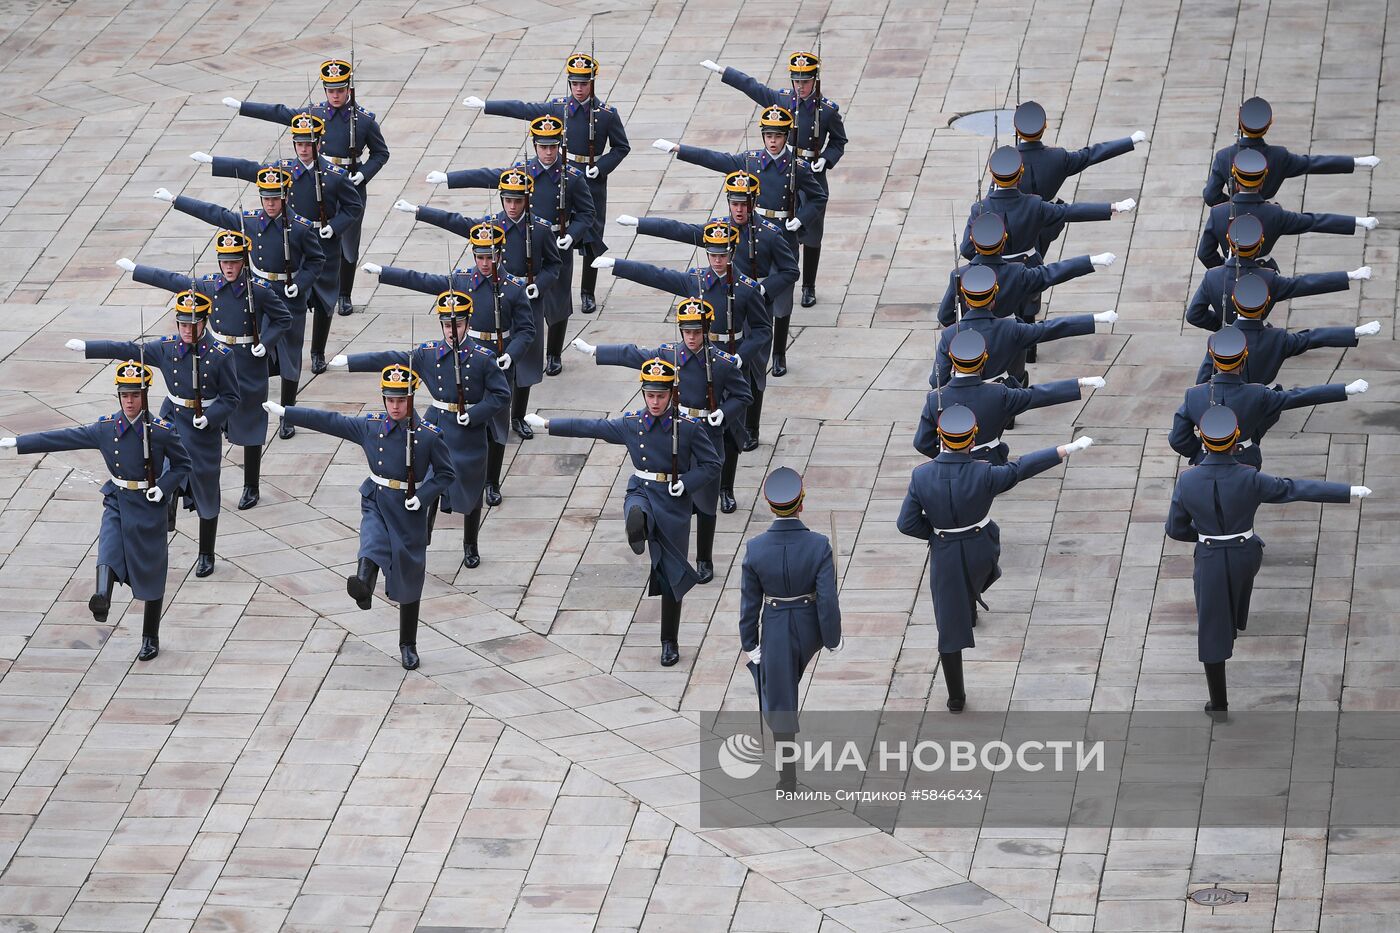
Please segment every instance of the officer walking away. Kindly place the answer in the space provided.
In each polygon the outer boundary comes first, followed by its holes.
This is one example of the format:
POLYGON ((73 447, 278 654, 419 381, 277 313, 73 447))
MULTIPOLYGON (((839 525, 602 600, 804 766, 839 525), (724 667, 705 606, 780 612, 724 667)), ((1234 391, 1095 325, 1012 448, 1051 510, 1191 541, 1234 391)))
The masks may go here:
POLYGON ((99 533, 95 591, 88 603, 95 622, 106 624, 115 582, 130 586, 134 598, 145 602, 141 647, 136 660, 149 661, 159 654, 159 629, 168 565, 165 498, 176 494, 186 481, 191 464, 172 422, 150 416, 146 397, 153 377, 151 368, 135 360, 125 360, 116 366, 115 383, 121 410, 101 418, 94 424, 0 439, 0 447, 15 448, 18 454, 44 453, 77 450, 98 450, 105 460, 110 479, 102 485, 103 511, 99 533))
MULTIPOLYGON (((767 476, 762 492, 775 518, 768 529, 749 540, 743 560, 739 627, 740 643, 758 692, 760 709, 777 741, 793 741, 798 730, 798 687, 806 667, 821 648, 835 653, 844 647, 832 544, 826 536, 808 529, 798 516, 803 510, 805 492, 801 475, 791 468, 779 467, 767 476)), ((780 775, 778 789, 792 791, 796 784, 795 763, 787 763, 780 775)))

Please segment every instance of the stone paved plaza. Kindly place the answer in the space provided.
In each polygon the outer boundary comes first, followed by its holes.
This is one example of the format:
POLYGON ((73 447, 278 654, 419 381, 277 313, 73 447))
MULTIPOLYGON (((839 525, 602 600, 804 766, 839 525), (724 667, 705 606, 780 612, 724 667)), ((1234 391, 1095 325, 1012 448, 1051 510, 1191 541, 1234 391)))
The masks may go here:
MULTIPOLYGON (((1019 419, 1013 452, 1092 435, 1100 444, 1001 501, 1005 569, 966 665, 971 708, 1198 711, 1205 689, 1196 656, 1189 547, 1163 540, 1162 524, 1179 461, 1164 437, 1205 344, 1182 314, 1201 271, 1193 256, 1210 153, 1232 135, 1243 70, 1277 112, 1271 140, 1301 151, 1382 155, 1378 170, 1286 184, 1284 205, 1381 217, 1371 235, 1290 239, 1274 252, 1285 272, 1375 267, 1370 283, 1276 311, 1292 327, 1380 320, 1383 332, 1352 351, 1318 350, 1286 367, 1287 384, 1370 379, 1371 392, 1344 405, 1290 413, 1268 439, 1270 472, 1370 484, 1377 493, 1362 506, 1293 505, 1260 512, 1268 548, 1251 626, 1230 667, 1236 707, 1273 710, 1396 710, 1400 703, 1395 532, 1400 527, 1395 299, 1400 233, 1395 81, 1397 9, 1377 0, 1252 2, 928 0, 394 0, 333 4, 300 0, 8 0, 0 15, 0 434, 68 426, 113 411, 110 369, 64 350, 65 339, 168 332, 164 293, 130 283, 114 259, 212 271, 208 228, 149 196, 158 187, 232 205, 240 188, 188 160, 194 150, 259 159, 276 147, 277 127, 230 115, 220 97, 299 103, 321 58, 347 54, 353 20, 359 100, 382 119, 393 157, 371 188, 363 259, 439 272, 463 244, 390 208, 397 197, 479 214, 486 198, 428 187, 428 170, 506 164, 524 140, 524 124, 463 109, 463 95, 533 99, 562 91, 562 56, 596 36, 602 93, 624 115, 634 151, 611 180, 608 212, 701 219, 717 204, 717 176, 649 148, 657 136, 729 150, 741 147, 755 108, 697 65, 706 57, 782 82, 783 52, 823 42, 824 93, 841 103, 852 144, 833 181, 818 306, 796 312, 789 376, 769 383, 763 446, 740 462, 737 513, 719 520, 716 581, 686 599, 678 667, 656 666, 658 607, 622 534, 621 495, 629 471, 617 447, 545 436, 508 447, 504 503, 484 519, 480 569, 460 568, 460 516, 443 517, 430 554, 419 672, 400 669, 393 604, 357 611, 343 589, 356 554, 360 452, 309 430, 269 444, 259 507, 238 513, 238 448, 225 463, 219 562, 212 578, 195 580, 192 516, 173 539, 162 655, 134 665, 142 617, 123 586, 108 627, 89 617, 102 461, 86 453, 0 459, 0 931, 652 931, 1393 930, 1400 912, 1400 832, 1376 829, 879 830, 869 824, 714 830, 700 824, 688 718, 754 701, 738 649, 736 552, 768 519, 755 494, 766 471, 784 463, 805 472, 811 527, 839 526, 846 651, 819 657, 805 693, 806 709, 942 709, 923 544, 895 531, 936 334, 934 314, 988 140, 949 128, 954 115, 1006 103, 1019 48, 1021 93, 1046 105, 1051 139, 1072 147, 1145 129, 1151 142, 1070 182, 1066 200, 1139 199, 1137 212, 1069 230, 1057 250, 1118 253, 1118 264, 1053 291, 1050 314, 1118 308, 1117 325, 1042 349, 1036 380, 1103 374, 1108 388, 1019 419), (1186 895, 1215 883, 1250 895, 1246 903, 1198 907, 1186 895)), ((366 311, 334 320, 330 353, 400 346, 429 332, 425 299, 360 276, 354 298, 366 311)), ((635 377, 572 353, 532 399, 543 414, 616 412, 635 405, 635 377)), ((570 321, 590 342, 666 340, 663 299, 602 273, 602 314, 570 321)), ((306 385, 302 402, 354 413, 377 400, 372 378, 332 372, 306 385)), ((684 267, 692 252, 609 223, 611 254, 684 267)))

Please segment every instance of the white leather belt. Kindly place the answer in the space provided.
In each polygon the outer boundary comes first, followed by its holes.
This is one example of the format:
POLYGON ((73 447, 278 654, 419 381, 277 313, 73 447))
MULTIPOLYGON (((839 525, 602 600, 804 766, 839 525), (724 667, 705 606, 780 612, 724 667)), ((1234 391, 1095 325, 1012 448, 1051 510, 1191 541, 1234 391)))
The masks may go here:
POLYGON ((580 163, 590 163, 590 157, 585 154, 581 154, 570 152, 568 156, 569 161, 580 163))
POLYGON ((384 478, 376 474, 371 473, 368 478, 377 485, 394 490, 407 489, 408 485, 407 481, 402 481, 384 478))
POLYGON ((284 273, 273 273, 260 269, 255 266, 251 266, 251 270, 253 274, 268 281, 277 282, 288 280, 291 275, 284 273))
POLYGON ((431 400, 431 406, 438 409, 455 413, 460 410, 459 405, 454 402, 444 402, 435 398, 431 400))
POLYGON ((970 449, 974 451, 984 450, 996 447, 1002 443, 999 438, 995 440, 981 444, 976 445, 970 449))
POLYGON ((478 340, 495 341, 498 337, 503 340, 509 338, 511 330, 493 331, 477 331, 468 329, 466 332, 467 336, 478 340))
POLYGON ((1039 255, 1038 249, 1034 248, 1028 250, 1009 254, 1003 253, 1001 257, 1005 260, 1014 260, 1039 255))
POLYGON ((1250 440, 1238 440, 1236 446, 1243 449, 1249 448, 1254 446, 1254 442, 1250 440))
MULTIPOLYGON (((193 409, 195 406, 195 400, 182 398, 171 395, 168 398, 170 402, 178 406, 193 409)), ((200 399, 201 404, 205 406, 211 405, 214 399, 200 399)))
POLYGON ((765 596, 763 600, 764 604, 769 606, 776 607, 809 604, 816 601, 816 594, 815 592, 791 597, 779 597, 765 596))
POLYGON ((700 409, 680 407, 680 411, 690 417, 697 419, 702 419, 707 417, 710 412, 708 409, 700 409))
POLYGON ((1252 528, 1239 533, 1227 535, 1210 535, 1198 534, 1198 542, 1203 543, 1211 541, 1222 541, 1245 540, 1254 537, 1254 531, 1252 528))
POLYGON ((670 483, 671 474, 667 473, 662 473, 650 472, 639 470, 634 470, 634 475, 639 478, 650 481, 670 483))
POLYGON ((933 529, 933 532, 938 535, 946 535, 966 532, 985 527, 991 520, 989 515, 978 522, 971 525, 955 528, 942 529, 938 528, 933 529))
POLYGON ((1001 383, 1010 377, 1009 372, 1003 371, 1003 372, 995 376, 985 379, 985 381, 990 382, 1001 383))
POLYGON ((351 160, 349 157, 339 157, 327 155, 322 152, 322 156, 328 161, 338 166, 343 166, 348 165, 351 160))
POLYGON ((795 151, 798 156, 802 158, 811 160, 817 158, 818 154, 816 151, 804 149, 797 149, 795 151))
POLYGON ((772 219, 783 219, 790 216, 788 211, 784 210, 772 210, 761 208, 754 208, 759 215, 772 219))
POLYGON ((556 223, 557 224, 551 224, 550 227, 551 232, 557 233, 561 232, 561 225, 556 223))
POLYGON ((131 490, 144 490, 150 488, 149 482, 144 480, 125 480, 109 474, 110 481, 119 487, 131 490))
POLYGON ((245 336, 233 337, 223 335, 214 330, 212 326, 207 326, 207 331, 209 335, 220 342, 230 346, 251 345, 255 344, 259 342, 258 338, 249 335, 245 336))

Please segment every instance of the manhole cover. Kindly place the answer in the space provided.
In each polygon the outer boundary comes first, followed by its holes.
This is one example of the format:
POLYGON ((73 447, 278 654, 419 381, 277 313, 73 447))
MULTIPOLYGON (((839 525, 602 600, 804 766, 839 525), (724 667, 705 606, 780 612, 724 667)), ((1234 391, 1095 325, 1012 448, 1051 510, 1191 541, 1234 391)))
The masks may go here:
POLYGON ((1210 907, 1220 907, 1238 903, 1242 903, 1248 901, 1248 893, 1235 891, 1217 887, 1197 890, 1189 895, 1190 899, 1199 905, 1210 907))
POLYGON ((1014 110, 1010 109, 972 111, 955 117, 949 123, 952 128, 987 137, 999 137, 1006 140, 1008 144, 1014 144, 1014 110))

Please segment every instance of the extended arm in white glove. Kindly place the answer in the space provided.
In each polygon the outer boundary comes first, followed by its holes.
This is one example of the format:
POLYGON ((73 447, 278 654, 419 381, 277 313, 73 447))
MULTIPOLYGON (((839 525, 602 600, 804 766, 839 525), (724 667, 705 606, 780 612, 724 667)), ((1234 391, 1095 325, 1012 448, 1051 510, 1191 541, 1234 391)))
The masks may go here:
POLYGON ((1087 436, 1083 436, 1070 443, 1059 448, 1061 458, 1086 449, 1094 444, 1093 438, 1087 436))
POLYGON ((1114 264, 1116 260, 1116 255, 1110 252, 1104 252, 1106 253, 1096 254, 1090 256, 1091 265, 1095 267, 1108 267, 1114 264))
POLYGON ((679 144, 670 141, 663 138, 655 140, 652 144, 652 147, 661 151, 669 153, 673 153, 679 151, 679 144))
POLYGON ((1100 323, 1107 323, 1111 324, 1116 322, 1119 317, 1115 309, 1111 309, 1106 311, 1097 313, 1093 315, 1095 322, 1100 323))
POLYGON ((211 164, 213 160, 212 156, 201 151, 198 151, 190 154, 191 159, 197 162, 205 164, 211 164))
POLYGON ((1368 231, 1374 230, 1378 227, 1379 223, 1378 219, 1374 217, 1369 216, 1365 217, 1357 217, 1356 224, 1357 229, 1364 229, 1368 231))
POLYGON ((1369 383, 1363 379, 1359 379, 1345 385, 1345 389, 1347 396, 1364 393, 1369 389, 1369 383))
POLYGON ((368 262, 366 262, 361 265, 361 270, 368 274, 375 275, 381 275, 383 267, 379 264, 368 262))
POLYGON ((84 352, 86 347, 84 340, 74 338, 65 342, 65 347, 71 351, 80 352, 84 352))
POLYGON ((1132 211, 1135 207, 1137 202, 1132 197, 1118 202, 1112 202, 1111 209, 1112 213, 1122 213, 1132 211))
POLYGON ((406 201, 407 200, 399 199, 394 203, 394 209, 403 212, 417 214, 418 206, 406 201))
POLYGON ((241 108, 242 102, 236 98, 228 97, 223 97, 222 102, 225 106, 236 110, 241 108))
POLYGON ((1082 377, 1078 379, 1078 383, 1081 387, 1097 389, 1102 388, 1106 385, 1105 379, 1101 377, 1082 377))
POLYGON ((615 263, 614 259, 610 257, 599 257, 594 259, 591 263, 592 268, 599 269, 609 269, 613 267, 615 263))
POLYGON ((624 226, 637 227, 639 222, 637 217, 625 214, 621 214, 614 220, 618 224, 624 226))
POLYGON ((136 269, 136 264, 128 258, 123 257, 117 260, 115 263, 118 267, 128 272, 132 272, 136 269))
POLYGON ((1355 333, 1357 337, 1369 336, 1374 335, 1380 332, 1381 326, 1379 321, 1371 321, 1356 328, 1355 333))
POLYGON ((271 415, 280 418, 285 415, 286 408, 278 403, 270 401, 262 402, 262 408, 271 415))
POLYGON ((720 65, 712 60, 707 59, 701 62, 701 66, 715 73, 723 73, 725 67, 720 65))
POLYGON ((550 422, 534 412, 529 412, 524 417, 524 421, 534 429, 547 430, 550 422))
POLYGON ((442 184, 447 182, 448 178, 446 173, 441 171, 430 171, 426 177, 427 184, 436 185, 442 184))
POLYGON ((348 369, 348 357, 342 353, 333 357, 328 364, 328 368, 335 370, 343 370, 348 369))
POLYGON ((0 448, 14 448, 17 443, 17 439, 14 437, 4 437, 0 439, 0 448))
POLYGON ((1351 270, 1346 273, 1348 280, 1352 281, 1361 280, 1369 280, 1372 276, 1372 270, 1370 266, 1364 265, 1355 270, 1351 270))
POLYGON ((580 337, 575 339, 571 342, 571 346, 575 349, 590 356, 596 355, 596 346, 589 343, 580 337))
POLYGON ((153 198, 168 202, 173 202, 176 198, 168 189, 161 187, 156 190, 153 195, 153 198))
POLYGON ((1357 157, 1354 160, 1355 167, 1362 168, 1373 168, 1378 165, 1380 161, 1379 157, 1372 155, 1357 157))
POLYGON ((485 101, 479 97, 473 96, 468 96, 462 101, 462 105, 470 109, 484 109, 485 105, 485 101))
POLYGON ((1135 146, 1146 141, 1148 137, 1144 131, 1138 130, 1130 134, 1130 139, 1135 146))
POLYGON ((1372 494, 1372 490, 1368 487, 1363 485, 1353 485, 1350 489, 1350 497, 1359 499, 1367 497, 1372 494))

